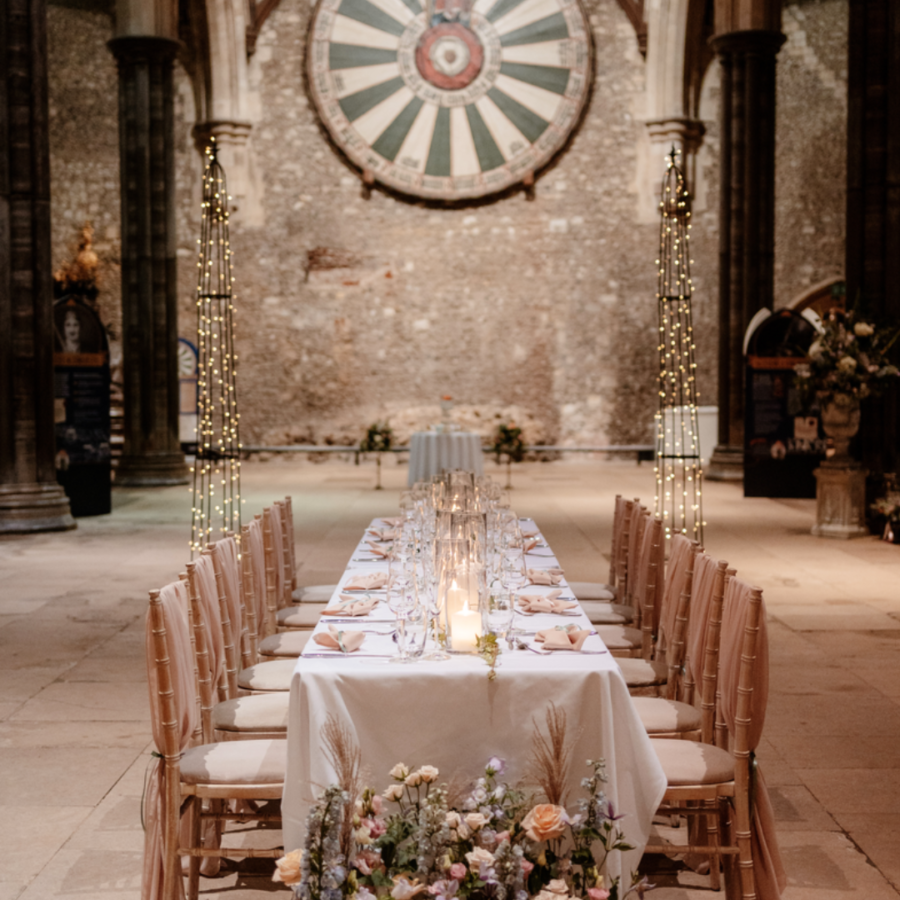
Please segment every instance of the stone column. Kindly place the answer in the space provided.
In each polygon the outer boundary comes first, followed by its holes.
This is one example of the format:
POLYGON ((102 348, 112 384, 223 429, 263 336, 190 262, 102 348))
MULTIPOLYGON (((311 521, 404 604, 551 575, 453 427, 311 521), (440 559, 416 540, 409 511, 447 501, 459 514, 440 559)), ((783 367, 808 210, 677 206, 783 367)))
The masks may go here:
POLYGON ((743 340, 746 329, 757 310, 773 307, 775 112, 775 57, 785 38, 780 32, 769 30, 744 30, 718 35, 712 42, 721 64, 721 109, 719 295, 718 441, 705 476, 713 480, 739 480, 743 478, 744 434, 744 375, 743 340))
POLYGON ((115 480, 119 486, 149 486, 186 483, 187 470, 178 437, 177 304, 173 99, 173 64, 179 44, 171 39, 152 36, 125 36, 112 39, 108 44, 118 63, 122 257, 124 408, 124 449, 115 480))
POLYGON ((68 499, 56 479, 54 423, 52 285, 46 24, 46 0, 7 0, 0 8, 0 533, 69 529, 75 527, 68 499))
MULTIPOLYGON (((896 327, 900 321, 900 99, 900 8, 895 0, 860 0, 850 4, 849 15, 846 281, 848 306, 860 300, 879 323, 896 327)), ((863 464, 875 475, 900 471, 900 389, 894 388, 884 398, 863 401, 859 445, 863 464)), ((894 363, 900 361, 900 347, 894 346, 894 363)), ((872 483, 877 496, 882 484, 872 483)))

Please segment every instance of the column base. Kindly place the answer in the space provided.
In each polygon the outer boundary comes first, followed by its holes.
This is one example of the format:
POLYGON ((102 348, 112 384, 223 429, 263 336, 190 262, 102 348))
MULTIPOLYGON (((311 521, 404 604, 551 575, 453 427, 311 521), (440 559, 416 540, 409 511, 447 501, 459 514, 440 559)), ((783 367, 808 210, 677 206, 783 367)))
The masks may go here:
POLYGON ((717 445, 710 458, 708 466, 704 471, 704 479, 712 481, 720 481, 735 482, 742 481, 744 476, 744 453, 742 448, 723 445, 717 445))
POLYGON ((830 466, 826 463, 813 472, 817 481, 816 506, 816 523, 810 532, 815 536, 839 539, 847 539, 869 535, 865 523, 865 482, 867 470, 855 464, 848 466, 830 466))
POLYGON ((118 487, 153 487, 185 484, 189 483, 189 471, 181 452, 135 456, 123 456, 116 470, 114 485, 118 487))
POLYGON ((61 486, 55 482, 8 485, 0 485, 0 534, 21 533, 66 530, 77 528, 76 523, 71 514, 69 500, 61 486))

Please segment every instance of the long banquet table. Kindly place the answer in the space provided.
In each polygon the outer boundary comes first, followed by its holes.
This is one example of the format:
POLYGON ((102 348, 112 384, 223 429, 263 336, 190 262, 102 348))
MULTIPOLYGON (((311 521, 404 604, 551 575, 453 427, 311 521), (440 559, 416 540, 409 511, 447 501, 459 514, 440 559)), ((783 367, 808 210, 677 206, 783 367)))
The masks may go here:
MULTIPOLYGON (((288 734, 288 764, 282 808, 285 850, 302 847, 309 804, 335 777, 322 746, 321 732, 330 714, 351 729, 361 749, 366 783, 380 791, 389 784, 388 771, 397 763, 438 766, 441 781, 460 776, 475 781, 492 755, 507 760, 505 779, 512 783, 526 777, 535 722, 545 731, 545 713, 551 701, 567 712, 569 738, 576 738, 571 759, 568 806, 571 813, 582 792, 580 781, 588 772, 585 761, 603 756, 607 767, 606 795, 623 818, 619 823, 635 849, 609 861, 608 875, 629 875, 637 866, 650 831, 652 817, 665 791, 665 777, 631 701, 618 665, 595 634, 585 641, 585 653, 564 651, 542 656, 528 650, 507 651, 505 641, 493 682, 482 658, 458 655, 447 661, 420 661, 406 665, 388 664, 388 657, 396 650, 390 634, 368 634, 357 653, 323 656, 323 647, 311 640, 295 667, 291 688, 288 734)), ((335 591, 335 601, 350 578, 388 570, 385 560, 358 561, 371 554, 362 540, 335 591)), ((572 622, 591 630, 589 619, 581 612, 572 617, 544 614, 516 617, 516 625, 528 632, 572 622)), ((368 616, 340 624, 344 630, 391 630, 393 615, 382 600, 368 616)), ((530 568, 550 568, 557 564, 551 550, 541 546, 525 557, 530 568)), ((528 586, 523 593, 546 593, 555 588, 528 586)), ((531 520, 523 520, 523 529, 535 528, 531 520)), ((563 598, 572 598, 563 580, 563 598)), ((322 619, 316 629, 327 629, 327 619, 322 619)))

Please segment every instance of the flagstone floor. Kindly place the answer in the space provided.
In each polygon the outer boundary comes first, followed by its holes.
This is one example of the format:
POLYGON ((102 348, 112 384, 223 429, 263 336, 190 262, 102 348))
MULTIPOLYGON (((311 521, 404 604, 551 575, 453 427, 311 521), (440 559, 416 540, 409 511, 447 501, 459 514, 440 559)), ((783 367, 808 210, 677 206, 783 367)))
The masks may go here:
MULTIPOLYGON (((176 578, 188 559, 190 495, 185 487, 150 490, 115 490, 112 515, 82 519, 74 532, 0 538, 0 900, 70 898, 138 900, 142 850, 140 799, 150 748, 142 624, 148 590, 176 578)), ((743 499, 739 485, 705 485, 706 548, 763 588, 770 618, 771 694, 760 758, 772 792, 789 883, 783 900, 897 900, 900 883, 900 548, 870 538, 839 543, 810 537, 814 502, 743 499)), ((374 492, 374 465, 277 459, 245 465, 242 485, 248 515, 285 493, 293 496, 301 578, 308 582, 330 580, 341 571, 364 525, 376 514, 394 511, 406 477, 406 466, 385 466, 385 491, 374 492)), ((613 497, 617 493, 651 499, 655 488, 650 464, 576 460, 514 467, 513 508, 537 519, 572 580, 606 580, 613 497)), ((270 883, 265 860, 233 866, 223 878, 203 880, 201 896, 242 900, 284 888, 270 883)), ((655 900, 691 900, 712 896, 699 877, 683 874, 662 878, 655 900)))

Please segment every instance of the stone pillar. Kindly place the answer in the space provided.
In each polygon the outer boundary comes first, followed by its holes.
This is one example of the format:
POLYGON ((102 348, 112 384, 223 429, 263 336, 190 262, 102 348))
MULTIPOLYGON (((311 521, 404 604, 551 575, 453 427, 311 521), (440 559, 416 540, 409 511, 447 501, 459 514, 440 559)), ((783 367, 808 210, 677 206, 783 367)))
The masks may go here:
POLYGON ((55 468, 52 289, 46 25, 46 0, 7 0, 0 8, 0 533, 58 530, 76 527, 66 495, 57 482, 55 468))
POLYGON ((685 174, 688 190, 695 197, 696 175, 696 155, 702 143, 706 128, 701 120, 684 117, 674 117, 668 119, 648 121, 645 123, 652 148, 651 153, 652 159, 658 163, 654 188, 658 202, 659 183, 662 179, 661 173, 665 171, 662 162, 674 146, 681 154, 680 165, 685 174))
MULTIPOLYGON (((896 326, 900 321, 900 110, 900 8, 895 0, 859 0, 850 4, 849 17, 846 273, 847 300, 850 307, 860 299, 881 324, 896 326)), ((900 391, 896 387, 883 398, 863 402, 859 445, 864 465, 875 475, 900 471, 900 391)), ((894 363, 900 361, 900 347, 894 346, 894 363)), ((876 495, 882 484, 874 483, 876 495)))
POLYGON ((173 64, 179 43, 167 38, 143 35, 118 37, 108 42, 119 69, 119 121, 121 208, 124 405, 124 447, 115 482, 125 486, 149 486, 186 483, 188 473, 179 443, 178 428, 179 399, 177 365, 177 303, 173 98, 173 64))
POLYGON ((718 441, 705 476, 713 480, 739 480, 743 478, 744 434, 744 379, 743 336, 756 311, 773 306, 775 110, 775 63, 778 50, 785 39, 781 32, 761 29, 731 32, 717 36, 712 42, 721 64, 719 306, 718 441))

